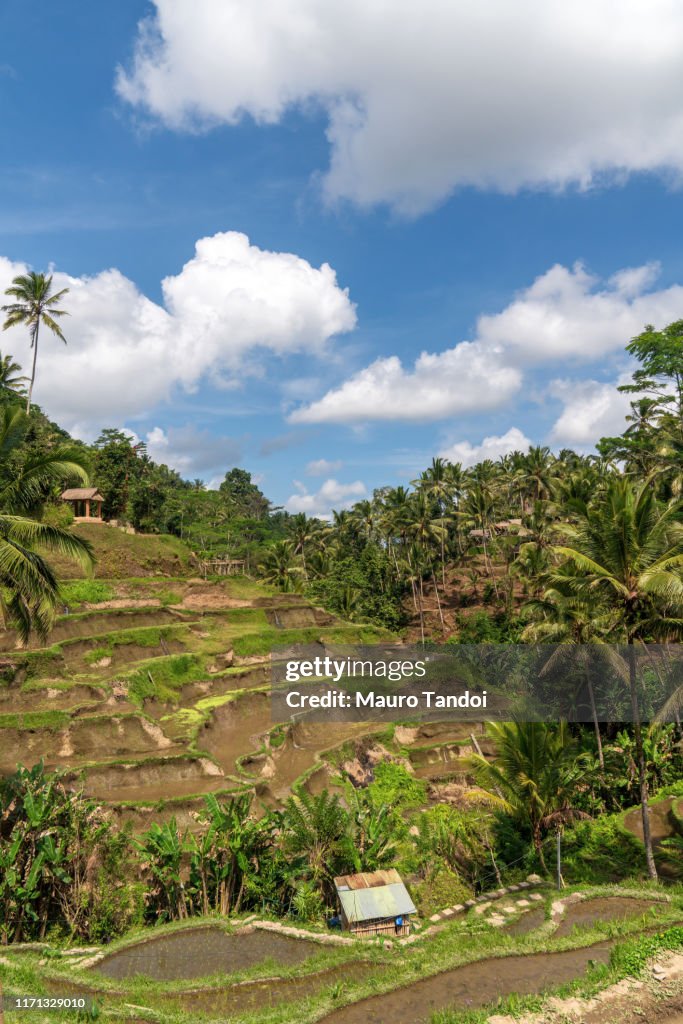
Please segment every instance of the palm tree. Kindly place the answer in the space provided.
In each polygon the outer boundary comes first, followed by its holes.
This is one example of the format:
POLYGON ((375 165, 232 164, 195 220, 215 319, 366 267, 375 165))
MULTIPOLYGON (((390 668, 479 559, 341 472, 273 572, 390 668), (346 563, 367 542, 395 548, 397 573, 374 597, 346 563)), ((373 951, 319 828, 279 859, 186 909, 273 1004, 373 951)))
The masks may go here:
POLYGON ((462 507, 462 515, 468 525, 476 527, 481 538, 485 566, 497 597, 498 593, 497 583, 490 555, 490 542, 493 538, 493 531, 492 526, 495 515, 495 506, 488 472, 478 473, 487 463, 482 463, 470 474, 468 489, 462 507))
POLYGON ((20 375, 22 367, 14 361, 11 355, 0 356, 0 398, 9 399, 15 399, 24 396, 25 390, 23 383, 29 379, 20 375))
POLYGON ((549 447, 531 446, 527 454, 521 457, 518 473, 522 490, 528 503, 527 508, 535 501, 539 501, 551 492, 553 471, 555 461, 549 447))
MULTIPOLYGON (((446 528, 443 524, 443 517, 434 517, 434 504, 424 491, 418 491, 412 497, 409 507, 410 520, 407 525, 408 533, 413 537, 418 548, 424 552, 434 587, 435 595, 442 628, 445 632, 445 626, 434 568, 430 551, 431 545, 439 542, 443 543, 446 528)), ((423 590, 422 576, 419 581, 421 595, 423 590)))
POLYGON ((603 494, 587 507, 576 523, 563 527, 569 542, 554 549, 563 560, 560 581, 579 598, 600 597, 615 616, 614 636, 628 644, 629 686, 639 778, 644 840, 649 876, 656 880, 657 873, 653 852, 648 805, 648 784, 641 725, 636 673, 635 642, 653 639, 668 640, 683 635, 683 503, 677 502, 661 507, 648 480, 636 484, 625 478, 610 478, 603 494))
POLYGON ((343 588, 339 596, 338 604, 339 610, 343 618, 350 622, 356 620, 358 609, 363 593, 361 589, 350 584, 346 584, 343 588))
POLYGON ((27 414, 21 408, 6 406, 0 412, 0 536, 0 615, 6 625, 14 625, 22 642, 26 643, 34 630, 43 639, 49 632, 59 600, 59 586, 53 571, 44 557, 45 552, 57 553, 75 560, 89 568, 93 562, 89 544, 66 530, 36 521, 27 515, 43 500, 48 489, 69 478, 88 483, 82 452, 72 447, 60 445, 45 452, 28 456, 18 466, 14 457, 22 443, 29 424, 27 414))
POLYGON ((542 722, 513 722, 509 723, 489 723, 487 729, 496 746, 496 757, 490 762, 481 755, 471 755, 479 778, 485 788, 499 797, 508 813, 530 825, 533 845, 543 869, 547 871, 542 848, 543 833, 554 825, 558 827, 569 821, 589 816, 574 806, 574 798, 588 770, 586 763, 577 753, 576 743, 564 721, 556 725, 542 722))
POLYGON ((459 508, 464 492, 465 475, 461 463, 447 463, 446 468, 446 474, 449 493, 456 545, 460 556, 463 552, 461 534, 459 526, 459 508))
POLYGON ((279 540, 267 549, 263 562, 259 567, 266 581, 274 584, 283 592, 291 592, 300 588, 299 578, 303 568, 297 562, 293 541, 279 540))
POLYGON ((372 539, 376 526, 376 509, 374 503, 368 500, 364 500, 355 504, 351 511, 352 518, 357 525, 358 531, 368 543, 372 539))
POLYGON ((601 769, 605 767, 602 740, 591 671, 597 660, 616 672, 618 677, 623 678, 623 663, 616 653, 605 643, 605 639, 613 625, 611 614, 593 600, 578 597, 567 592, 560 582, 561 574, 558 570, 555 574, 555 586, 547 588, 539 599, 528 601, 525 607, 535 618, 523 631, 521 640, 557 645, 549 656, 540 674, 547 675, 555 668, 565 669, 567 663, 578 666, 581 684, 586 686, 591 708, 599 764, 601 769), (601 644, 600 651, 601 658, 596 659, 595 644, 601 644))
POLYGON ((58 309, 57 305, 69 289, 65 288, 53 294, 52 289, 53 275, 47 277, 41 273, 30 272, 14 278, 11 287, 5 290, 5 294, 12 297, 15 301, 2 307, 2 311, 7 314, 2 330, 18 325, 26 325, 29 329, 30 345, 33 350, 32 369, 27 397, 26 412, 30 412, 33 388, 35 382, 39 332, 41 323, 66 344, 66 340, 57 321, 68 313, 64 310, 58 309))
POLYGON ((313 519, 308 519, 305 513, 299 513, 291 517, 288 526, 288 530, 294 546, 294 555, 300 555, 302 560, 302 565, 304 578, 308 581, 308 574, 306 560, 306 551, 309 544, 316 534, 318 521, 313 519))
POLYGON ((446 519, 445 510, 452 497, 452 477, 449 471, 449 463, 441 457, 432 458, 432 464, 421 476, 419 480, 412 482, 422 491, 437 504, 439 510, 441 530, 440 534, 442 583, 445 589, 445 565, 446 519))

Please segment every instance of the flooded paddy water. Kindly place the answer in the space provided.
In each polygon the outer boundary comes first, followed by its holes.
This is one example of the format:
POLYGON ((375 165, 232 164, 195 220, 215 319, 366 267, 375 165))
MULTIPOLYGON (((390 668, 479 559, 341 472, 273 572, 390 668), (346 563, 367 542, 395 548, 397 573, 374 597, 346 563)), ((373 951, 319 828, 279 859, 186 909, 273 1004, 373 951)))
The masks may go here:
POLYGON ((326 970, 293 978, 273 978, 248 982, 223 988, 201 989, 166 997, 169 1004, 174 1004, 185 1011, 203 1013, 221 1020, 318 995, 332 986, 346 986, 360 983, 382 973, 383 967, 362 961, 331 968, 326 970))
POLYGON ((553 934, 553 938, 561 938, 572 934, 574 929, 588 927, 600 922, 617 922, 624 921, 629 918, 647 914, 666 905, 661 902, 644 899, 615 897, 605 897, 581 901, 568 906, 558 927, 553 934))
POLYGON ((281 966, 289 966, 301 963, 319 952, 322 948, 314 942, 264 930, 245 928, 231 934, 216 926, 202 926, 139 942, 109 955, 95 967, 96 972, 107 977, 120 980, 142 975, 157 981, 188 980, 208 976, 219 972, 227 974, 247 969, 268 961, 274 961, 281 966))
POLYGON ((433 1013, 444 1009, 467 1010, 481 1008, 513 994, 533 994, 562 985, 582 975, 591 963, 608 963, 612 942, 606 941, 582 949, 487 959, 464 965, 406 985, 383 995, 370 997, 344 1007, 322 1018, 328 1024, 418 1024, 429 1019, 433 1013))

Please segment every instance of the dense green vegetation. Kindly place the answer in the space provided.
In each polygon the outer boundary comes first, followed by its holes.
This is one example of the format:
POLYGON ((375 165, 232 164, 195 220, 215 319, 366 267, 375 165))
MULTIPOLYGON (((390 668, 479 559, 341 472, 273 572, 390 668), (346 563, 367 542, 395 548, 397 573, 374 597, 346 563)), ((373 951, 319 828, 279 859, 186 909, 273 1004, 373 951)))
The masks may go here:
MULTIPOLYGON (((317 923, 334 911, 333 877, 338 874, 396 866, 409 880, 415 898, 425 914, 536 870, 544 871, 558 825, 564 829, 564 871, 569 881, 600 883, 642 875, 646 863, 643 845, 623 824, 623 811, 638 783, 614 797, 625 767, 616 760, 620 742, 605 744, 606 771, 595 777, 591 730, 572 738, 563 724, 491 725, 498 752, 492 761, 476 757, 484 789, 458 805, 436 804, 425 809, 427 786, 395 761, 380 762, 368 787, 359 790, 346 783, 341 794, 297 789, 280 810, 253 815, 252 796, 245 793, 223 799, 209 793, 195 829, 180 828, 174 817, 135 837, 117 825, 113 816, 71 786, 63 772, 46 772, 41 764, 0 780, 0 914, 5 942, 42 938, 47 934, 91 941, 123 932, 139 923, 252 910, 317 923)), ((668 726, 659 744, 650 748, 647 783, 683 795, 683 760, 673 728, 668 726)), ((668 843, 667 858, 683 873, 683 848, 679 840, 668 843)))
POLYGON ((373 870, 390 864, 395 852, 394 831, 401 823, 373 793, 356 793, 348 810, 337 796, 325 792, 314 798, 303 791, 288 799, 283 811, 269 813, 256 820, 250 815, 252 798, 246 794, 222 800, 208 794, 198 831, 180 830, 174 818, 164 824, 154 823, 140 838, 116 827, 110 813, 65 784, 64 772, 46 772, 40 764, 0 780, 0 939, 3 943, 42 939, 48 934, 100 941, 144 921, 182 920, 194 914, 230 914, 253 908, 279 917, 290 912, 307 921, 321 921, 332 900, 334 875, 355 870, 373 870))

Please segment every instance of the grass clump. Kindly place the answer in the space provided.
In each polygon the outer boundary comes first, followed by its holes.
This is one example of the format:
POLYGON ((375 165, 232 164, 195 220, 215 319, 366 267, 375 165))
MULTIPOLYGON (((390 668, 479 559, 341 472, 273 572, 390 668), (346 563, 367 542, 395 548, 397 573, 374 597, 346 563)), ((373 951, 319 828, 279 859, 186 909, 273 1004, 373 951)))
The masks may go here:
POLYGON ((71 717, 65 711, 51 710, 49 711, 0 714, 0 729, 9 729, 35 730, 40 729, 54 731, 68 726, 71 717))
POLYGON ((610 966, 620 977, 629 976, 638 976, 643 972, 649 960, 664 950, 671 951, 677 951, 683 949, 683 926, 674 926, 656 934, 647 936, 637 936, 620 943, 613 948, 610 955, 610 966))
POLYGON ((646 871, 644 845, 623 826, 624 812, 579 822, 566 829, 562 839, 563 873, 567 880, 579 880, 588 884, 599 884, 618 880, 646 871))
POLYGON ((187 653, 154 659, 127 676, 129 698, 141 706, 145 699, 155 698, 161 700, 175 700, 181 687, 200 678, 204 674, 202 660, 196 655, 187 653))
POLYGON ((110 585, 100 580, 92 579, 81 579, 63 583, 60 588, 61 597, 65 605, 71 608, 76 608, 86 603, 95 604, 111 600, 115 597, 115 591, 110 585))

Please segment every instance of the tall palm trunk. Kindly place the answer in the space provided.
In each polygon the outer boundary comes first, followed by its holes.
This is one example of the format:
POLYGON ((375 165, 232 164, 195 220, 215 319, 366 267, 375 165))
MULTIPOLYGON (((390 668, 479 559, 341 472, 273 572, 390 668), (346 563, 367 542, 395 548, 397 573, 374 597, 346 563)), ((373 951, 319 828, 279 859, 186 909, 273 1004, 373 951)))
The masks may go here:
POLYGON ((643 830, 643 835, 648 873, 651 879, 657 880, 658 876, 654 857, 650 824, 648 800, 648 786, 637 689, 636 666, 636 655, 633 636, 629 636, 628 643, 629 681, 637 764, 638 769, 643 830))
POLYGON ((599 762, 601 770, 604 771, 605 766, 603 749, 594 691, 593 684, 588 674, 587 681, 588 689, 596 741, 599 762))
POLYGON ((489 556, 488 547, 486 541, 486 525, 484 525, 484 532, 483 543, 485 566, 491 580, 496 598, 497 600, 499 597, 499 593, 497 583, 493 569, 492 561, 489 556))
POLYGON ((546 862, 544 856, 542 844, 542 834, 540 821, 535 821, 532 826, 533 844, 543 871, 546 875, 548 871, 546 862))
POLYGON ((434 587, 437 605, 439 615, 441 624, 442 632, 445 636, 445 626, 442 608, 438 591, 438 585, 433 565, 432 564, 431 569, 432 580, 434 587))
POLYGON ((33 337, 33 354, 32 369, 29 387, 27 395, 26 413, 29 414, 30 412, 32 400, 32 394, 36 373, 38 345, 39 321, 36 321, 35 330, 33 337))

